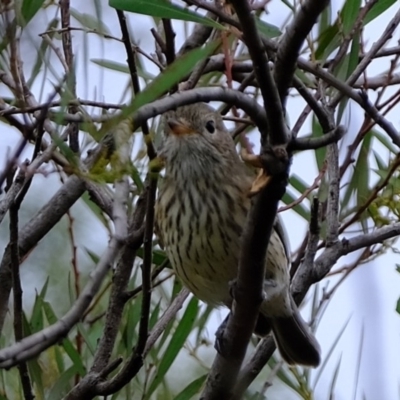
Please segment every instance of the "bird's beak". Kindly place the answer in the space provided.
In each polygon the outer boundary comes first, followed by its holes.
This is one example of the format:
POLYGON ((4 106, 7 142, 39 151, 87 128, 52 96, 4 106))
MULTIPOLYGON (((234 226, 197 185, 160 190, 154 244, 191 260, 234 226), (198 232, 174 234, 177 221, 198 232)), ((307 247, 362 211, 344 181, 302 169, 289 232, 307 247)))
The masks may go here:
POLYGON ((167 122, 170 129, 173 134, 179 136, 193 133, 193 129, 191 127, 184 123, 175 119, 171 118, 167 122))

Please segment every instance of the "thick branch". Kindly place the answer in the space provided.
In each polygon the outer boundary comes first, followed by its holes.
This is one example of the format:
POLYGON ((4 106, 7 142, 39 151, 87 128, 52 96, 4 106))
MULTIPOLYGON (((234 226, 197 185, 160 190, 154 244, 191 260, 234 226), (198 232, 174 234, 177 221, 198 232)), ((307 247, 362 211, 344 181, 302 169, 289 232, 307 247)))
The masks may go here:
POLYGON ((232 0, 232 4, 240 21, 243 33, 243 39, 249 51, 253 64, 254 72, 261 91, 268 120, 268 130, 264 130, 263 127, 259 127, 263 142, 266 144, 267 136, 271 144, 276 145, 286 144, 289 135, 288 135, 284 112, 282 105, 285 99, 280 99, 279 94, 271 73, 268 57, 266 53, 258 32, 253 14, 249 4, 247 0, 232 0))
POLYGON ((301 7, 295 15, 293 20, 286 30, 279 43, 274 70, 274 76, 280 97, 282 100, 286 98, 297 63, 297 59, 303 43, 309 33, 314 26, 319 16, 329 3, 329 0, 307 0, 302 2, 301 7))
POLYGON ((71 328, 78 322, 98 291, 105 276, 114 262, 127 235, 126 219, 126 198, 128 194, 128 187, 125 185, 116 188, 114 201, 113 216, 115 223, 115 232, 104 255, 101 258, 95 269, 90 275, 89 281, 69 311, 58 321, 52 325, 30 336, 15 344, 0 350, 0 368, 8 368, 37 355, 67 335, 71 328))
POLYGON ((253 206, 248 216, 242 242, 237 282, 234 288, 234 305, 223 336, 224 350, 224 356, 217 354, 207 381, 206 387, 201 398, 205 400, 215 399, 222 400, 231 398, 233 389, 244 357, 249 340, 253 332, 262 296, 261 296, 264 278, 264 265, 268 243, 275 219, 278 203, 285 190, 286 184, 286 172, 282 175, 278 175, 271 178, 271 182, 265 187, 257 197, 253 206))

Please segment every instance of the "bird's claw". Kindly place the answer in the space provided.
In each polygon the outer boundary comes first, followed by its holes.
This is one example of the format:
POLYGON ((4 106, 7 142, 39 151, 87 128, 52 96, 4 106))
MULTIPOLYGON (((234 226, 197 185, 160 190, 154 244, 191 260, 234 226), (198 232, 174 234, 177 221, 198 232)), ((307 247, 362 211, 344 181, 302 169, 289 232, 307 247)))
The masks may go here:
POLYGON ((262 158, 258 155, 248 153, 245 149, 242 148, 241 153, 242 160, 247 164, 251 166, 260 169, 256 178, 253 182, 249 192, 247 196, 251 197, 257 194, 264 188, 267 186, 270 180, 270 176, 266 172, 263 166, 262 158))
POLYGON ((248 194, 249 198, 257 194, 264 188, 268 185, 271 179, 271 177, 265 172, 266 171, 261 169, 258 174, 258 175, 254 181, 253 181, 252 185, 248 194))

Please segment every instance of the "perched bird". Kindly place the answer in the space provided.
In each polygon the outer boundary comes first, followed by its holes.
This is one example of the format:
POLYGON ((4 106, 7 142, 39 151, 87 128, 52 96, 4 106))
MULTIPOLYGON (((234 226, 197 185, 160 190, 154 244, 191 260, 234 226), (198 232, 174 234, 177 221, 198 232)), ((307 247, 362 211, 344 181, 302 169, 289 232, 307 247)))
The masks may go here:
MULTIPOLYGON (((237 154, 233 140, 224 125, 221 116, 205 103, 192 104, 164 114, 164 143, 159 154, 165 165, 165 176, 156 204, 156 231, 176 273, 196 297, 210 305, 231 307, 230 282, 236 278, 237 273, 242 231, 251 205, 251 200, 248 195, 253 179, 249 170, 237 154)), ((260 314, 256 328, 261 334, 267 334, 271 329, 282 358, 290 364, 317 366, 320 361, 320 351, 318 343, 302 318, 290 294, 289 255, 287 240, 278 218, 267 249, 265 283, 264 287, 265 297, 260 307, 260 314)))

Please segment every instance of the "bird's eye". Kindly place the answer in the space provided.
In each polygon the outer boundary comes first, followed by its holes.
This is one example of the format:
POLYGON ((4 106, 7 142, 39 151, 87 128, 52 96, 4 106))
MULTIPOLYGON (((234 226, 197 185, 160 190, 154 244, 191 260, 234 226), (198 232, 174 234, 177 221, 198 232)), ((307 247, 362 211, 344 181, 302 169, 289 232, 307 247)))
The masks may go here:
POLYGON ((215 126, 214 121, 210 120, 208 121, 207 121, 205 126, 206 126, 207 131, 212 134, 213 133, 215 132, 215 126))

